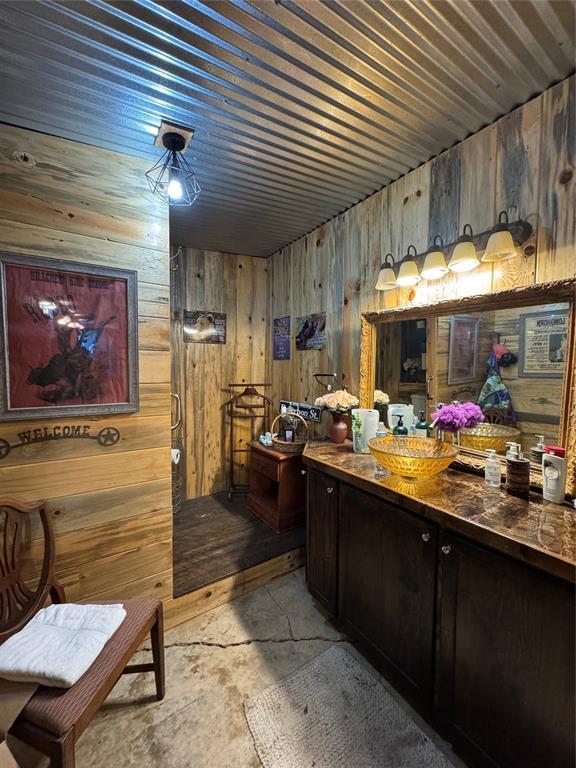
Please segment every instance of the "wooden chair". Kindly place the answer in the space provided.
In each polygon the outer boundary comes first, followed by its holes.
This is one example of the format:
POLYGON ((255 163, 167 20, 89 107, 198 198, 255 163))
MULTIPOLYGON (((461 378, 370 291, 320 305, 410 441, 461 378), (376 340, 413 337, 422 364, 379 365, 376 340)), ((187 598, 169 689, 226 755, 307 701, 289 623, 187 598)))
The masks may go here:
MULTIPOLYGON (((73 687, 66 689, 40 687, 25 707, 10 731, 14 736, 50 757, 52 766, 59 768, 73 768, 75 761, 75 743, 88 725, 122 674, 154 671, 157 699, 162 700, 165 694, 165 683, 162 604, 151 598, 122 601, 127 613, 126 617, 90 668, 73 687), (153 662, 133 665, 127 664, 149 632, 151 637, 153 662)), ((0 643, 21 629, 42 607, 49 596, 53 602, 64 602, 64 589, 57 583, 54 571, 54 534, 49 515, 43 506, 25 506, 13 501, 0 500, 0 523, 2 530, 0 541, 0 643), (35 591, 30 590, 22 579, 20 561, 23 529, 26 515, 39 514, 44 533, 44 556, 39 584, 35 591)))

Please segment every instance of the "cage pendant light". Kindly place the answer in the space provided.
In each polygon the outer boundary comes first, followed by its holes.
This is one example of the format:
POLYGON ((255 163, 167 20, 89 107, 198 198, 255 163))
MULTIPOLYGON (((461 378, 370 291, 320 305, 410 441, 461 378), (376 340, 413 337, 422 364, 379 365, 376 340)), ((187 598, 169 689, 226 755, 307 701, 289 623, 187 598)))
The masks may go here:
POLYGON ((165 132, 162 137, 162 143, 166 150, 157 163, 145 174, 152 193, 171 206, 191 206, 199 196, 201 189, 194 172, 182 153, 185 146, 185 138, 177 132, 165 132))

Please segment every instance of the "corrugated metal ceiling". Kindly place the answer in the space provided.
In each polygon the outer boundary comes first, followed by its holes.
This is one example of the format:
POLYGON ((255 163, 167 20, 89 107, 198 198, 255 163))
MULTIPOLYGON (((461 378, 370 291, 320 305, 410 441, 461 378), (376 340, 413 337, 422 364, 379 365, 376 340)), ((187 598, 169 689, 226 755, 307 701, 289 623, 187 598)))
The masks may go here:
POLYGON ((172 218, 172 242, 228 252, 266 256, 570 74, 574 66, 574 5, 572 0, 385 0, 223 0, 219 2, 134 0, 130 2, 18 0, 0 3, 0 120, 100 146, 154 158, 153 138, 162 117, 196 129, 187 157, 195 168, 204 193, 192 208, 176 210, 172 218))

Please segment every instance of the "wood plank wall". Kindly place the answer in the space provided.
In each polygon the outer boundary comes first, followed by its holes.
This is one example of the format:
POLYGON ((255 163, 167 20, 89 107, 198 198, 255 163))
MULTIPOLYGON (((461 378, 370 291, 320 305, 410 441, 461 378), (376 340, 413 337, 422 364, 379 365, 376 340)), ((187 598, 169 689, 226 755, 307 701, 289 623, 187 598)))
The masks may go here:
MULTIPOLYGON (((232 383, 264 382, 267 374, 269 327, 268 260, 257 258, 184 248, 178 259, 178 268, 173 272, 172 305, 174 320, 172 328, 174 389, 182 398, 183 420, 181 429, 175 432, 175 438, 181 438, 185 454, 186 498, 196 498, 228 488, 229 450, 229 423, 222 408, 233 392, 227 386, 232 383), (221 312, 227 314, 227 339, 225 345, 182 342, 182 310, 200 310, 221 312)), ((256 426, 260 428, 260 419, 255 422, 237 422, 235 448, 244 449, 256 426)), ((239 453, 236 460, 235 476, 238 482, 248 482, 247 454, 239 453)))
MULTIPOLYGON (((57 420, 61 423, 97 422, 95 429, 110 424, 121 430, 121 441, 112 448, 101 448, 96 441, 67 441, 36 444, 13 452, 0 462, 0 495, 27 501, 45 500, 52 513, 57 535, 57 571, 71 601, 87 598, 112 599, 151 594, 165 599, 172 596, 172 526, 170 460, 170 398, 168 210, 148 193, 142 177, 149 163, 132 157, 12 127, 0 125, 0 250, 138 270, 139 324, 140 410, 135 414, 89 419, 57 420)), ((17 432, 51 422, 44 420, 0 423, 0 436, 11 440, 17 432)), ((41 555, 39 526, 31 526, 29 553, 32 567, 41 555)))
POLYGON ((464 296, 576 276, 575 229, 575 77, 571 77, 457 145, 272 256, 270 271, 271 319, 287 315, 295 316, 320 311, 327 312, 327 341, 325 350, 297 352, 293 340, 291 361, 271 361, 269 366, 274 396, 312 402, 321 392, 312 375, 315 371, 338 372, 352 393, 358 393, 359 381, 360 312, 410 303, 425 304, 438 299, 464 296), (454 240, 467 222, 478 232, 493 226, 500 210, 507 209, 510 219, 527 218, 537 230, 537 256, 482 267, 463 275, 450 274, 436 283, 420 283, 412 293, 404 288, 381 294, 373 289, 383 256, 390 251, 398 262, 412 243, 419 253, 428 247, 437 233, 447 242, 454 240))

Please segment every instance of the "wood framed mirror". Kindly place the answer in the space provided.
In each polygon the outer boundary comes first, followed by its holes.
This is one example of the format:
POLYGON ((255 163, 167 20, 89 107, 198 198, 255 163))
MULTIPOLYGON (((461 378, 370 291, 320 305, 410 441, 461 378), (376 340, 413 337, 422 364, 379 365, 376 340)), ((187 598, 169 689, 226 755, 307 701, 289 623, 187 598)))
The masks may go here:
MULTIPOLYGON (((440 402, 473 401, 482 408, 487 426, 467 434, 459 434, 460 452, 456 464, 463 470, 483 472, 487 448, 495 447, 503 460, 507 441, 520 443, 527 459, 543 434, 545 444, 561 445, 566 449, 567 469, 567 494, 576 496, 576 424, 575 323, 576 279, 442 301, 430 305, 408 306, 362 314, 360 378, 360 406, 374 408, 374 391, 380 390, 388 394, 391 404, 405 404, 416 421, 422 409, 430 423, 435 405, 440 402)), ((541 464, 535 460, 531 462, 531 484, 541 488, 541 464)))

